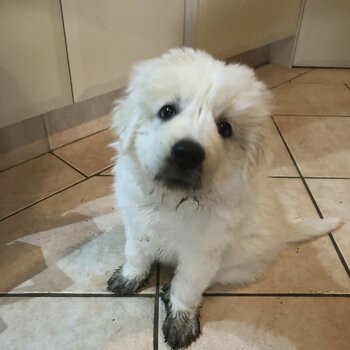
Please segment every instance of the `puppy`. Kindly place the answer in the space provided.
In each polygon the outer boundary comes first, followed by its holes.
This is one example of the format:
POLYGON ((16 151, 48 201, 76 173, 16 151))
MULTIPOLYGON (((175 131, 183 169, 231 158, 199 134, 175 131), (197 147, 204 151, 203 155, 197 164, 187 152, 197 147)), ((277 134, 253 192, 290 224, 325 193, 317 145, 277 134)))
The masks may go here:
POLYGON ((291 223, 287 221, 265 173, 264 144, 269 134, 271 107, 271 96, 265 85, 256 79, 253 70, 240 64, 227 65, 200 51, 185 48, 171 50, 159 58, 149 60, 136 65, 124 98, 116 102, 113 114, 113 126, 119 139, 116 145, 118 156, 114 170, 116 203, 125 227, 126 240, 124 265, 117 270, 108 281, 108 290, 120 294, 135 293, 143 284, 154 260, 176 265, 176 273, 170 284, 164 287, 162 296, 166 309, 166 316, 163 326, 164 339, 173 350, 189 346, 200 334, 199 309, 203 292, 213 283, 241 285, 256 280, 281 250, 289 244, 310 239, 335 229, 341 224, 337 218, 291 223))

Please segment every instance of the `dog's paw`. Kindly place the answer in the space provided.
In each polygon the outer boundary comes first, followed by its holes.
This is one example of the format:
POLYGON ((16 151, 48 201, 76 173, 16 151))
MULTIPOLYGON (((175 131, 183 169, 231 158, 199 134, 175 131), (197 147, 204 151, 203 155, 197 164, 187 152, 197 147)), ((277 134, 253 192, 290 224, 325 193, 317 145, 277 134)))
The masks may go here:
POLYGON ((191 345, 200 335, 200 328, 199 313, 197 312, 193 313, 189 311, 179 311, 173 314, 172 312, 168 311, 163 325, 163 333, 165 342, 169 345, 170 348, 174 350, 179 349, 184 349, 191 345))
POLYGON ((130 294, 135 293, 144 283, 146 279, 147 278, 137 278, 131 279, 125 278, 122 274, 122 267, 119 267, 112 275, 109 279, 107 283, 107 290, 114 293, 121 295, 130 294))

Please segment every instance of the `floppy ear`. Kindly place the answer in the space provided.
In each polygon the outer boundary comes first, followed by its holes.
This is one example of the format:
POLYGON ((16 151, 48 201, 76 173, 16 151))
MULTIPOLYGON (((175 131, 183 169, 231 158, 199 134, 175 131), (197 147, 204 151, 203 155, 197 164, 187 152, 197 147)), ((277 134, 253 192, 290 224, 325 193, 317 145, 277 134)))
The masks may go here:
POLYGON ((112 113, 112 128, 115 129, 118 137, 119 148, 119 152, 126 153, 130 150, 135 138, 135 133, 137 128, 138 122, 138 116, 137 109, 129 95, 123 99, 117 100, 114 105, 112 113))
POLYGON ((250 97, 246 99, 245 103, 247 110, 247 115, 245 119, 245 127, 247 131, 247 141, 246 139, 247 157, 244 172, 245 178, 247 178, 253 174, 263 164, 267 165, 269 161, 269 152, 265 152, 267 144, 270 143, 273 124, 270 118, 274 107, 272 94, 267 89, 265 85, 257 81, 255 83, 255 89, 250 97))
POLYGON ((267 155, 265 151, 265 146, 269 138, 270 130, 270 124, 267 118, 258 126, 253 127, 255 130, 250 134, 249 139, 247 143, 247 156, 246 161, 244 167, 244 176, 246 180, 255 173, 263 164, 267 165, 266 163, 268 162, 267 155))

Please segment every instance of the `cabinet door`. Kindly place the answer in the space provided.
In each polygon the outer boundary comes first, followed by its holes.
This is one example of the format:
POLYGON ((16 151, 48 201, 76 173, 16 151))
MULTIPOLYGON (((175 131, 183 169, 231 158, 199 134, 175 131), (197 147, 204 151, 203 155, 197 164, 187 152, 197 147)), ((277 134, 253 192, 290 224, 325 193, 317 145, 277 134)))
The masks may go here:
POLYGON ((186 24, 185 43, 208 51, 220 58, 226 58, 245 51, 256 48, 295 34, 297 29, 301 4, 302 0, 188 0, 187 5, 187 17, 186 24))
POLYGON ((350 0, 306 0, 302 21, 295 54, 294 65, 307 66, 350 67, 350 0))
POLYGON ((62 0, 64 21, 65 25, 74 96, 74 101, 79 101, 123 87, 126 83, 130 71, 131 65, 137 61, 159 55, 169 48, 182 45, 183 37, 184 7, 184 0, 70 0, 62 0))
POLYGON ((60 6, 60 0, 0 0, 0 127, 58 108, 71 103, 72 99, 60 6))

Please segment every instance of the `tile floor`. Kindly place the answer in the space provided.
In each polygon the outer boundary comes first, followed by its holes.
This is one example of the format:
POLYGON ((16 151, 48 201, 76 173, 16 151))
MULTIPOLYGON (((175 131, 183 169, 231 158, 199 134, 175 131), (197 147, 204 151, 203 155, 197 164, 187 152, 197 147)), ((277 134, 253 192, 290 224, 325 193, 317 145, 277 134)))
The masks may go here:
MULTIPOLYGON (((108 129, 57 149, 51 152, 0 173, 0 349, 48 349, 52 350, 61 349, 165 349, 160 326, 164 316, 164 310, 158 296, 160 286, 170 278, 171 271, 163 267, 156 269, 139 295, 126 297, 116 297, 105 292, 105 283, 114 268, 123 262, 122 248, 124 240, 120 218, 113 208, 111 167, 112 152, 107 147, 113 138, 108 129)), ((263 280, 244 288, 214 286, 206 292, 202 310, 202 337, 193 345, 193 349, 213 349, 344 350, 349 348, 350 340, 350 135, 350 70, 338 69, 288 69, 275 65, 267 65, 257 69, 257 74, 274 92, 278 106, 273 119, 276 126, 271 144, 276 158, 269 173, 289 217, 309 217, 321 215, 338 215, 348 222, 338 233, 312 242, 293 247, 282 254, 263 280)))

